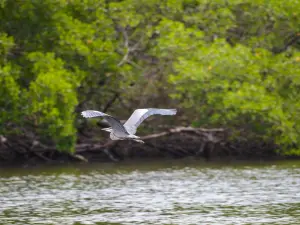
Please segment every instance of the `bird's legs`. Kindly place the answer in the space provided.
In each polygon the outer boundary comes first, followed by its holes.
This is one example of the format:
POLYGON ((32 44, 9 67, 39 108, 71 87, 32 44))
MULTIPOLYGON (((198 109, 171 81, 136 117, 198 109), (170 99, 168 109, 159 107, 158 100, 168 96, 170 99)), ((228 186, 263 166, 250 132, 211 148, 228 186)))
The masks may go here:
POLYGON ((127 138, 135 141, 141 143, 145 143, 141 140, 139 139, 141 138, 135 135, 131 134, 130 135, 129 134, 127 138))
POLYGON ((144 144, 145 142, 139 139, 132 139, 132 140, 137 142, 142 143, 144 144))

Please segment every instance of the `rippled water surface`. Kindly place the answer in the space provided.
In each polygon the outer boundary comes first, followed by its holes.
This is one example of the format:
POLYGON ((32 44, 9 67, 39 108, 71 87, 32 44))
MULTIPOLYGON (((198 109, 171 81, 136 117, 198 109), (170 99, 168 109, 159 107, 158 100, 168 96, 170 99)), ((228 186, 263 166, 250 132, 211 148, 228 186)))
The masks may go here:
POLYGON ((287 162, 249 163, 245 164, 239 163, 206 163, 198 161, 164 161, 160 162, 146 162, 142 163, 132 162, 124 164, 96 164, 87 166, 77 165, 61 167, 42 167, 27 169, 0 169, 0 224, 134 224, 274 224, 300 224, 300 162, 291 161, 287 162))

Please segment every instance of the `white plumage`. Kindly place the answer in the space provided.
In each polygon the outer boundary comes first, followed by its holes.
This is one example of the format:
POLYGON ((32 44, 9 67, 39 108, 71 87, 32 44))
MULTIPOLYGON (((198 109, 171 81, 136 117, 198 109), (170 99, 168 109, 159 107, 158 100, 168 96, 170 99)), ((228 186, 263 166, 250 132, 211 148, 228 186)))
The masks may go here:
POLYGON ((92 110, 87 110, 82 112, 81 115, 86 118, 98 117, 102 117, 109 123, 111 127, 109 128, 104 128, 103 130, 110 132, 110 138, 113 140, 118 140, 131 139, 140 142, 144 142, 140 140, 139 141, 139 137, 135 135, 137 129, 140 124, 151 115, 174 115, 178 112, 177 111, 176 109, 163 109, 153 108, 150 108, 146 109, 136 109, 130 117, 125 123, 124 125, 117 119, 107 114, 98 111, 92 110))

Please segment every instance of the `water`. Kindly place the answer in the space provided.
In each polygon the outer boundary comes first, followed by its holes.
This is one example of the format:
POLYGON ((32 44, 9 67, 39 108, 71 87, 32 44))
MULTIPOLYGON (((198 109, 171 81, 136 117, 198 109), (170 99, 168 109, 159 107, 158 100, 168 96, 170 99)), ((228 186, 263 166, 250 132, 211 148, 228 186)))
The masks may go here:
POLYGON ((0 169, 0 224, 77 224, 187 224, 300 224, 300 162, 295 162, 241 163, 207 163, 189 160, 190 161, 171 161, 113 164, 95 164, 86 166, 78 165, 59 167, 0 169))

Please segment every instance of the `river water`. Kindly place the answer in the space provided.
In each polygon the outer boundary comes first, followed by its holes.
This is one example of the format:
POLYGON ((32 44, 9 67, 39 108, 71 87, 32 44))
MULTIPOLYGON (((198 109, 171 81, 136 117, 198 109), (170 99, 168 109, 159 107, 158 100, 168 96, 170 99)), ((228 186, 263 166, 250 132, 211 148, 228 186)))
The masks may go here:
POLYGON ((300 161, 252 163, 230 162, 224 163, 208 163, 192 160, 170 160, 172 161, 146 162, 106 163, 87 165, 74 165, 27 168, 0 169, 0 224, 72 224, 76 225, 85 224, 177 224, 181 225, 190 224, 300 224, 300 161))

